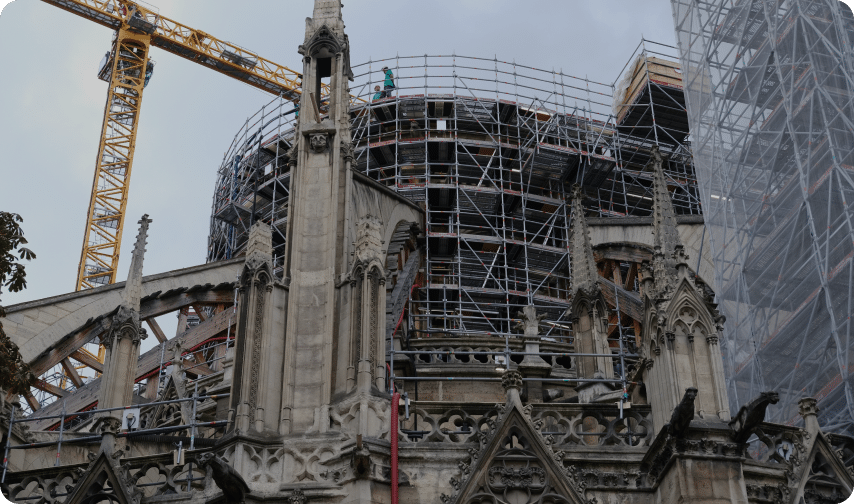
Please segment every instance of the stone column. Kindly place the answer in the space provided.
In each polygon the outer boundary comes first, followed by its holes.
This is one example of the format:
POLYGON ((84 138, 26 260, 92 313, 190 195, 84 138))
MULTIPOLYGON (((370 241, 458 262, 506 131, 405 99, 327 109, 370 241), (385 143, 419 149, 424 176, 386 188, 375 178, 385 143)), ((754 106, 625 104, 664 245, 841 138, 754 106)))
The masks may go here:
POLYGON ((230 408, 234 417, 232 428, 248 434, 271 432, 278 432, 280 403, 283 378, 284 346, 284 311, 278 308, 288 302, 285 287, 275 282, 272 272, 272 233, 268 224, 257 222, 251 227, 245 262, 239 283, 239 310, 235 338, 234 363, 230 402, 230 408))
MULTIPOLYGON (((545 378, 549 376, 552 370, 551 365, 538 355, 540 348, 539 323, 546 315, 538 315, 534 305, 529 305, 516 315, 521 319, 516 328, 523 331, 524 350, 526 354, 518 367, 523 376, 527 378, 545 378)), ((523 394, 527 402, 543 402, 543 381, 528 381, 523 388, 523 394)))
MULTIPOLYGON (((117 309, 112 318, 110 327, 106 334, 102 336, 102 343, 106 349, 104 365, 98 397, 98 409, 104 409, 132 405, 132 394, 141 340, 146 337, 146 332, 141 326, 139 318, 143 262, 148 228, 150 221, 147 215, 143 215, 132 256, 129 274, 122 295, 122 303, 117 309)), ((115 437, 121 425, 121 410, 101 413, 93 429, 104 434, 101 448, 109 453, 113 452, 115 437)))
POLYGON ((289 283, 285 389, 282 396, 281 433, 302 432, 312 429, 325 432, 329 427, 328 413, 337 358, 342 355, 346 358, 346 344, 335 339, 339 278, 345 271, 343 241, 350 205, 347 192, 352 179, 343 145, 350 142, 349 107, 349 43, 345 34, 339 1, 316 3, 314 17, 306 19, 306 41, 300 46, 304 67, 298 135, 291 156, 293 162, 285 268, 289 283), (321 81, 329 76, 330 94, 326 113, 321 112, 321 81))

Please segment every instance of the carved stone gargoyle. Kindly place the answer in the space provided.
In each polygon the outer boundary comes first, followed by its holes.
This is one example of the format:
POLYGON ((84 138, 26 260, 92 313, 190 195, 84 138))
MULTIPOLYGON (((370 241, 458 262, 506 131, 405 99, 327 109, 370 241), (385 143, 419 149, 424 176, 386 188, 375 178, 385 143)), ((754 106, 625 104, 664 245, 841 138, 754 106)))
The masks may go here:
POLYGON ((772 391, 767 392, 763 392, 756 398, 746 405, 742 406, 737 414, 729 423, 731 431, 730 437, 738 443, 746 443, 750 437, 764 420, 768 404, 777 404, 779 401, 779 393, 772 391))
POLYGON ((212 478, 216 485, 221 489, 228 504, 241 504, 245 502, 245 496, 250 493, 250 489, 245 481, 238 472, 222 459, 211 452, 202 454, 197 457, 197 462, 200 467, 210 467, 212 472, 212 478))
POLYGON ((665 427, 669 436, 678 439, 684 438, 691 421, 694 417, 694 401, 698 392, 698 388, 690 387, 686 391, 682 399, 673 411, 670 422, 665 427))

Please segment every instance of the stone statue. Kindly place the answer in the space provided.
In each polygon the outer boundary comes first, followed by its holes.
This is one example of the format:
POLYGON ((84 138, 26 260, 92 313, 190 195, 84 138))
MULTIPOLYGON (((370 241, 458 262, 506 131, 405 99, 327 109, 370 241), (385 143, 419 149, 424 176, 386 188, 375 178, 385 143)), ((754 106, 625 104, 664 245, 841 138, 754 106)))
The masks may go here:
POLYGON ((197 461, 200 467, 210 467, 212 471, 212 477, 214 482, 221 490, 228 504, 242 504, 245 500, 245 496, 250 493, 250 489, 242 476, 221 458, 212 453, 208 452, 198 456, 197 461))
POLYGON ((732 439, 739 443, 746 443, 756 429, 764 420, 767 407, 770 404, 777 404, 779 401, 779 393, 772 391, 762 392, 758 398, 756 398, 746 405, 742 406, 737 414, 729 423, 732 439))
POLYGON ((684 438, 691 421, 694 417, 694 401, 697 395, 698 389, 694 387, 689 387, 686 391, 682 399, 673 411, 670 422, 666 426, 668 435, 677 438, 684 438))

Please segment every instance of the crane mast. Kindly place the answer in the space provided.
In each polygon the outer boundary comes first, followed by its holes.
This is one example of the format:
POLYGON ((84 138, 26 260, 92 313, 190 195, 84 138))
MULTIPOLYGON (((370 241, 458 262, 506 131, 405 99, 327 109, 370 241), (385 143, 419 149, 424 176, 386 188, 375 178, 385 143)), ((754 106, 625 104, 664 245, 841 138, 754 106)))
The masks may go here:
POLYGON ((48 3, 115 30, 116 34, 107 67, 101 69, 101 78, 109 82, 109 86, 83 243, 75 286, 77 291, 115 282, 142 98, 150 46, 157 47, 293 102, 299 102, 302 75, 243 48, 177 22, 135 2, 124 0, 42 0, 48 3))
POLYGON ((149 60, 148 55, 151 39, 151 35, 122 26, 116 35, 108 64, 109 87, 97 157, 93 184, 87 216, 87 221, 77 277, 76 291, 115 282, 135 146, 139 117, 149 60))

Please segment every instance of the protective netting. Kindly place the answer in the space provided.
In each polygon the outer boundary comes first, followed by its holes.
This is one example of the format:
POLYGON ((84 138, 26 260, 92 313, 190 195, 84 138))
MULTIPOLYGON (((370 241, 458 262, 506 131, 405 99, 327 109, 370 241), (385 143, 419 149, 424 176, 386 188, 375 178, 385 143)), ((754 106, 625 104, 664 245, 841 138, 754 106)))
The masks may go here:
POLYGON ((852 37, 854 18, 849 8, 837 0, 748 0, 700 2, 693 0, 671 0, 681 56, 697 177, 715 265, 717 296, 727 317, 725 355, 731 405, 734 409, 765 390, 778 390, 782 402, 769 410, 770 421, 797 423, 797 399, 810 395, 819 399, 821 423, 826 430, 853 433, 854 403, 850 362, 854 348, 851 322, 854 282, 854 222, 854 130, 852 37))

